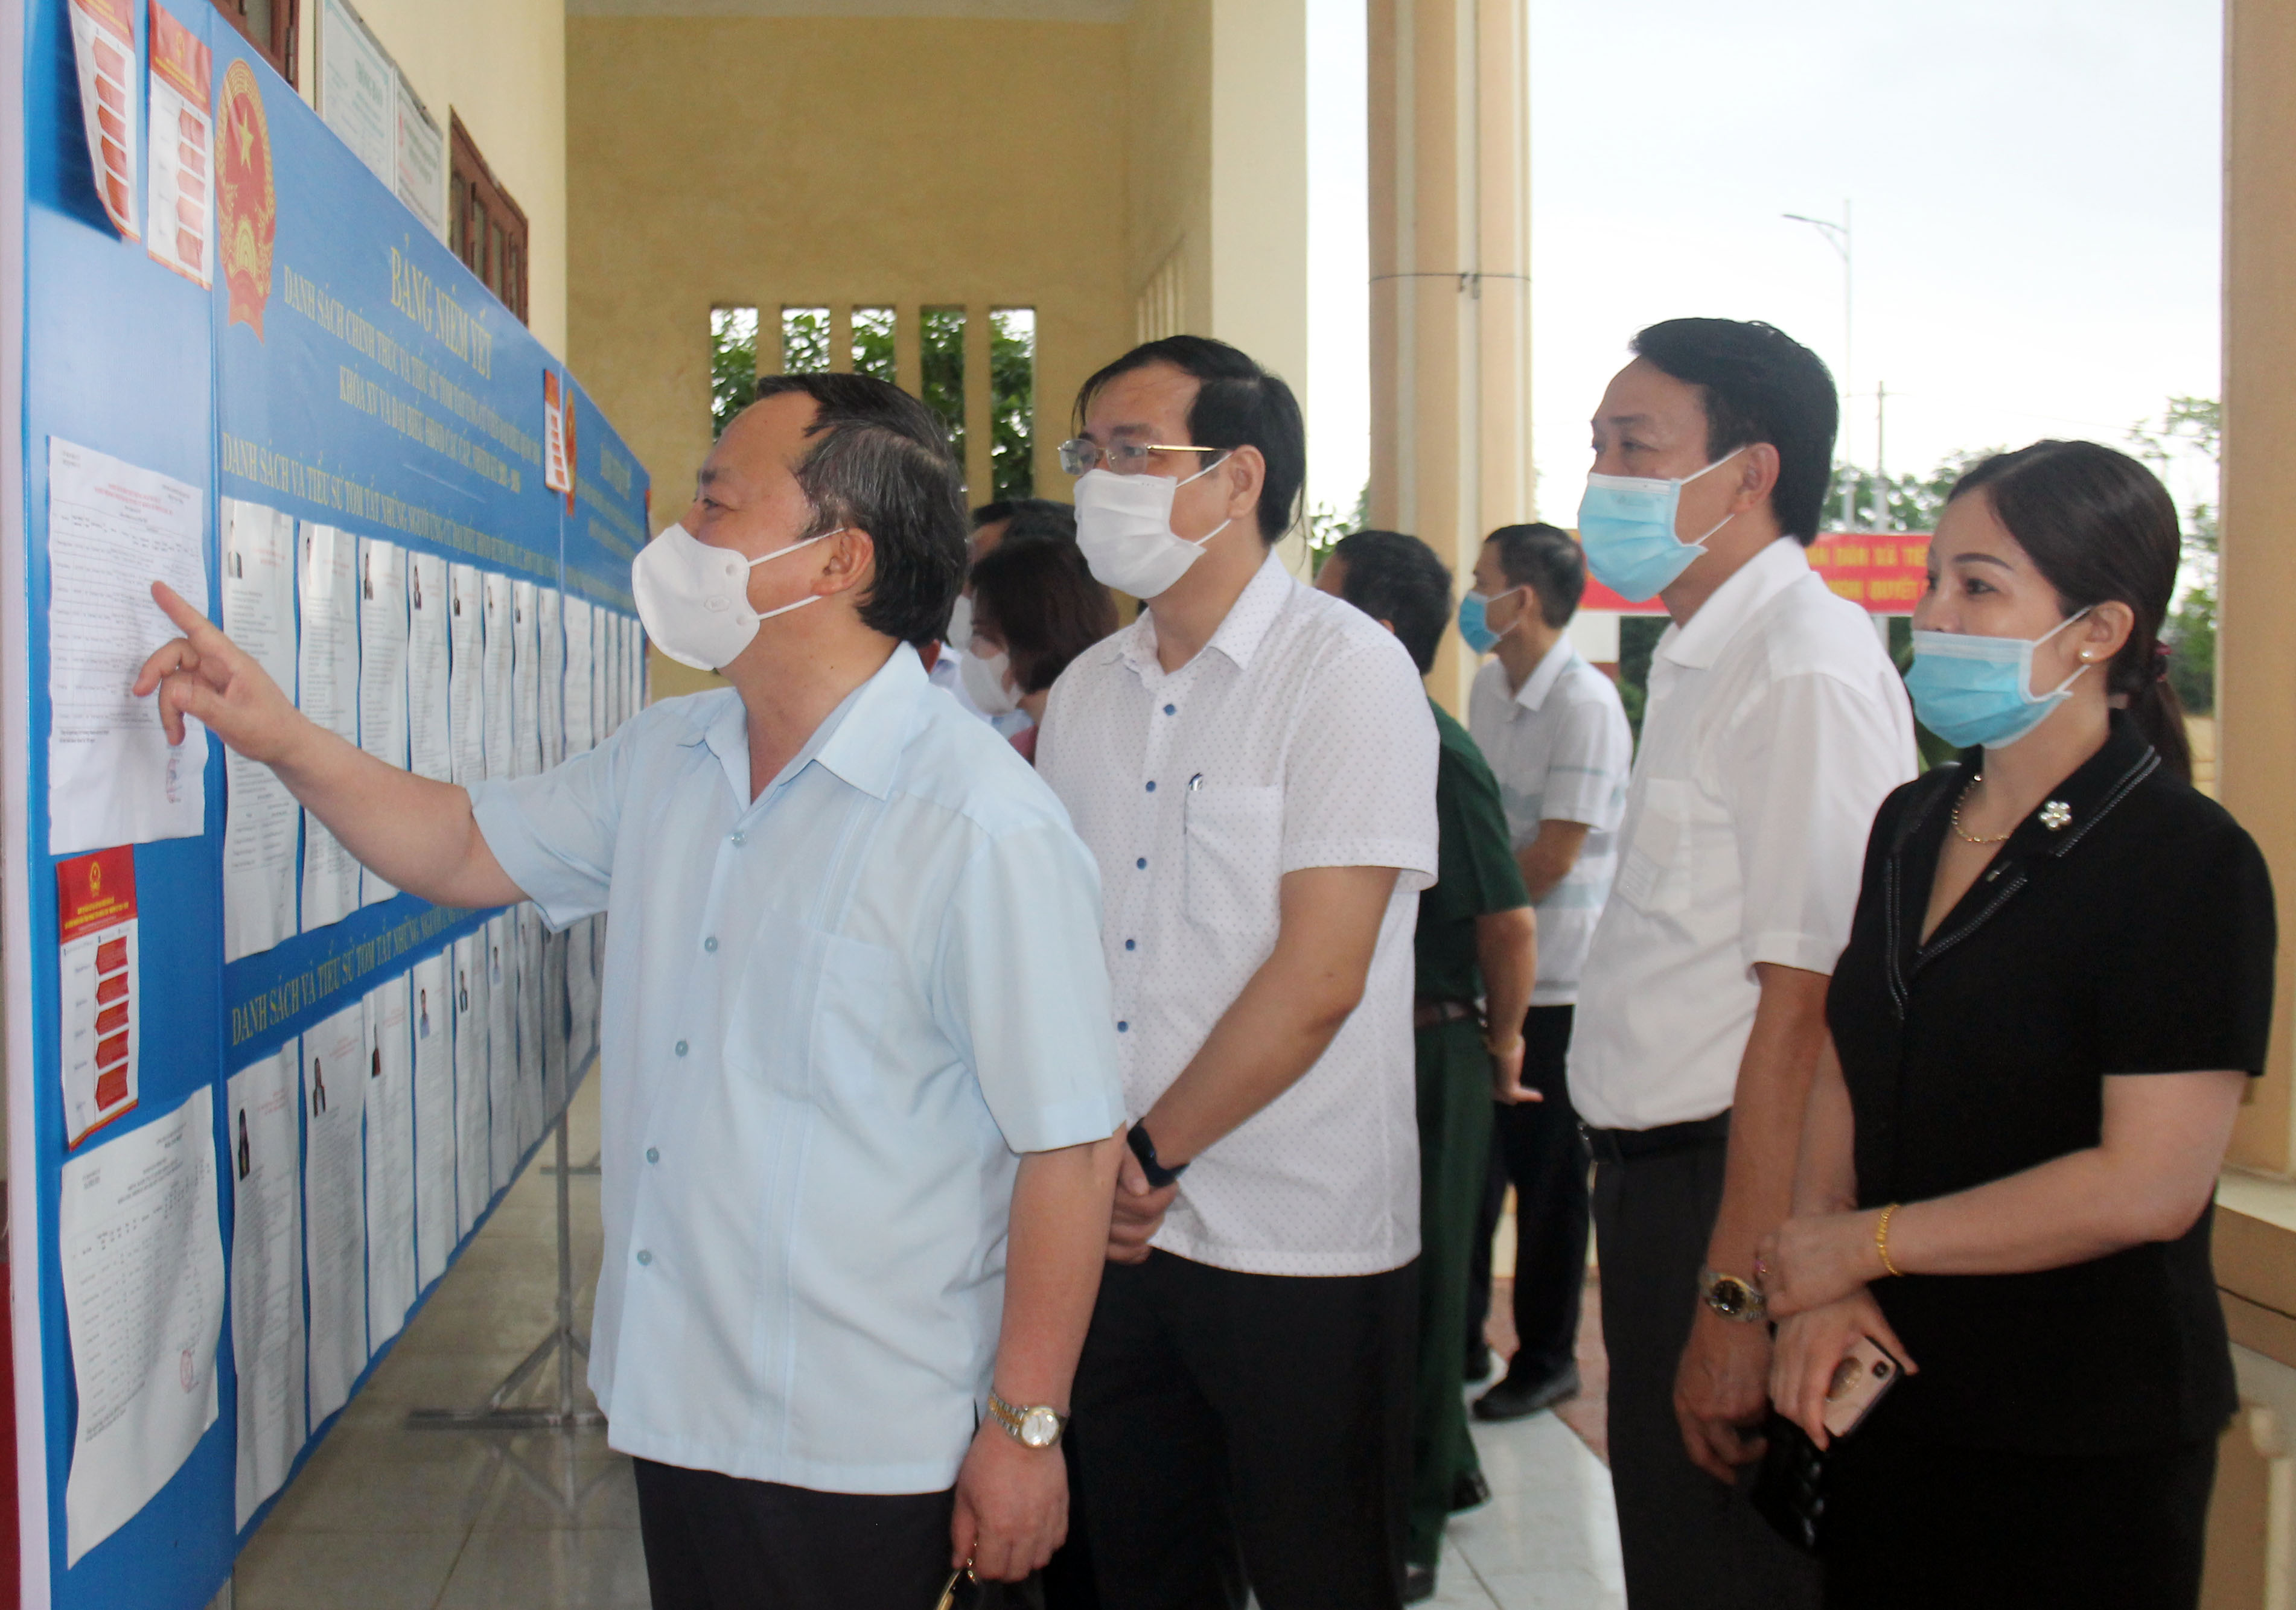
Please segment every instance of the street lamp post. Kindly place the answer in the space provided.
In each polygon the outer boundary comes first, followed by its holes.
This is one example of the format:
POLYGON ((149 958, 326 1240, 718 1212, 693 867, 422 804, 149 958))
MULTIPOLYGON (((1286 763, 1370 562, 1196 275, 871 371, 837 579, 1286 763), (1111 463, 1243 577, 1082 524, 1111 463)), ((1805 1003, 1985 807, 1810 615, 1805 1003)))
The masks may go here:
MULTIPOLYGON (((1845 197, 1841 221, 1790 213, 1781 215, 1789 220, 1805 223, 1816 230, 1837 252, 1842 265, 1843 343, 1840 391, 1845 402, 1852 395, 1853 272, 1851 202, 1845 197)), ((1842 488, 1843 521, 1845 527, 1855 527, 1852 483, 1845 475, 1842 488)))

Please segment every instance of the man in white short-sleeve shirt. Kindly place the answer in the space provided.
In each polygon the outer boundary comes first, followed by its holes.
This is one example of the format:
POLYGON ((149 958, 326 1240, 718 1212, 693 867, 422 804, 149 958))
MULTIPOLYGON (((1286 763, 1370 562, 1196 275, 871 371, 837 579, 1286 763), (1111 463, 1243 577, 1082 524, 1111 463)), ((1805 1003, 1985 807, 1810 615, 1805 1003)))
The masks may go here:
POLYGON ((554 928, 611 908, 603 1014, 603 1242, 589 1374, 615 1448, 634 1455, 640 1526, 655 1610, 931 1605, 957 1564, 1016 1581, 1049 1560, 1067 1525, 1062 1424, 1104 1252, 1123 1113, 1100 956, 1097 874, 1055 797, 1002 740, 932 690, 910 644, 941 632, 962 574, 962 507, 944 429, 922 403, 869 376, 774 376, 710 451, 691 507, 641 552, 632 584, 650 639, 687 664, 722 670, 729 687, 645 707, 596 747, 544 773, 464 789, 392 768, 309 723, 249 658, 169 593, 161 600, 194 645, 168 644, 145 669, 171 724, 195 714, 240 752, 272 764, 312 813, 388 881, 445 905, 481 908, 533 898, 554 928))
POLYGON ((1489 1297, 1489 1250, 1507 1185, 1516 1191, 1514 1273, 1510 1297, 1518 1344, 1504 1378, 1477 1400, 1473 1413, 1486 1422, 1521 1418, 1575 1395, 1580 1385, 1575 1357, 1589 1230, 1586 1148, 1569 1096, 1566 1070, 1581 968, 1616 867, 1616 838, 1632 756, 1632 738, 1616 685, 1572 649, 1566 632, 1586 587, 1585 557, 1570 535, 1548 524, 1504 526, 1486 539, 1474 566, 1474 593, 1484 601, 1481 641, 1491 656, 1472 682, 1468 726, 1496 779, 1515 854, 1539 922, 1538 975, 1525 1023, 1522 1084, 1542 1099, 1496 1104, 1492 1165, 1468 1312, 1469 1360, 1488 1369, 1482 1331, 1489 1297))
POLYGON ((1393 1606, 1400 1597, 1404 1485, 1408 1475, 1419 1186, 1412 1034, 1413 934, 1419 894, 1437 871, 1436 731, 1410 656, 1377 622, 1292 578, 1271 550, 1291 521, 1304 469, 1304 429, 1291 390, 1232 347, 1185 336, 1139 347, 1086 382, 1082 436, 1062 452, 1078 482, 1078 542, 1100 581, 1147 601, 1136 623, 1077 660, 1054 687, 1036 759, 1100 862, 1116 1040, 1131 1124, 1103 1286, 1078 1377, 1077 1453, 1101 1604, 1118 1610, 1240 1606, 1248 1585, 1266 1610, 1393 1606))
POLYGON ((1673 621, 1654 651, 1640 744, 1620 834, 1620 869, 1586 961, 1570 1059, 1570 1095, 1589 1133, 1607 1353, 1611 1453, 1628 1597, 1637 1610, 1775 1610, 1816 1602, 1815 1562, 1785 1545, 1743 1499, 1742 1476, 1759 1456, 1772 1345, 1756 1287, 1755 1245, 1788 1214, 1806 1097, 1823 1042, 1824 991, 1849 928, 1869 827, 1883 797, 1915 772, 1911 715, 1902 685, 1867 617, 1826 587, 1805 560, 1830 478, 1837 408, 1832 380, 1816 356, 1767 324, 1685 318, 1644 330, 1593 421, 1596 460, 1578 520, 1592 574, 1632 601, 1660 596, 1673 621))

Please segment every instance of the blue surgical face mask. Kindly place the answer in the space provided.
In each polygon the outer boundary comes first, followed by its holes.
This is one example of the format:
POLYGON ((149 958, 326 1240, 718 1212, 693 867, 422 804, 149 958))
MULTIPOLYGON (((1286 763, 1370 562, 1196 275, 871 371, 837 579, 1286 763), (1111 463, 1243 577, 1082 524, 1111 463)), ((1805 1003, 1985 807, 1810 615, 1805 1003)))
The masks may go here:
POLYGON ((2036 640, 1926 631, 1913 632, 1915 659, 1904 679, 1917 717, 1930 730, 1956 747, 2005 748, 2032 731, 2070 694, 2071 686, 2091 666, 2084 664, 2057 687, 2038 695, 2030 691, 2035 650, 2089 612, 2084 608, 2036 640))
POLYGON ((1686 543, 1677 535, 1676 523, 1681 488, 1737 456, 1742 446, 1692 475, 1679 478, 1636 478, 1589 473, 1578 515, 1578 527, 1588 568, 1596 579, 1631 603, 1647 601, 1679 576, 1703 551, 1703 543, 1735 517, 1728 517, 1694 540, 1686 543))
POLYGON ((1521 616, 1505 631, 1494 631, 1488 625, 1487 612, 1489 604, 1521 589, 1510 589, 1508 593, 1495 594, 1470 592, 1462 598, 1457 613, 1457 625, 1463 639, 1472 651, 1479 656, 1488 654, 1505 636, 1521 624, 1521 616))

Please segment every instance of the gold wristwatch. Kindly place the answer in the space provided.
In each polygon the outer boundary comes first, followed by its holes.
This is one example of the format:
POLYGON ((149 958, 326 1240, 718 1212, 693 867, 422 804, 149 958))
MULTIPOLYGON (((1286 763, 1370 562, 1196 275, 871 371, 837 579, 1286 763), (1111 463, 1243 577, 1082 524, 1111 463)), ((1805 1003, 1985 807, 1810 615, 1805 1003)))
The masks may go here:
POLYGON ((1767 1320, 1766 1298, 1759 1287, 1734 1275, 1718 1273, 1709 1266, 1700 1271, 1699 1289, 1701 1297, 1708 1307, 1726 1320, 1744 1323, 1758 1323, 1767 1320))
POLYGON ((991 1415, 1007 1433, 1024 1446, 1040 1450, 1052 1448, 1059 1442, 1069 1418, 1049 1406, 1018 1407, 1005 1401, 992 1386, 988 1392, 988 1403, 991 1415))

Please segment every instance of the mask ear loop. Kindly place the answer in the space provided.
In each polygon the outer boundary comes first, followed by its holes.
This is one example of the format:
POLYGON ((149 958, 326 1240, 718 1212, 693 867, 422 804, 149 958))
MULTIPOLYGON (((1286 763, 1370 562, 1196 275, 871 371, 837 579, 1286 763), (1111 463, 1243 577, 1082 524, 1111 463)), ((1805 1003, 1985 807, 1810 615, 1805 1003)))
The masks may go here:
POLYGON ((2042 645, 2092 611, 2095 606, 2087 606, 2063 620, 2030 644, 2025 658, 2023 681, 2025 684, 2020 691, 2030 704, 2044 702, 2067 691, 2088 671, 2096 667, 2093 661, 2083 660, 2070 675, 2048 692, 2036 696, 2026 691, 2030 682, 2032 653, 2042 645))
MULTIPOLYGON (((1677 483, 1677 506, 1678 510, 1679 488, 1717 470, 1747 450, 1742 445, 1698 471, 1677 483)), ((1683 545, 1703 551, 1710 538, 1733 521, 1737 516, 1732 513, 1695 541, 1688 542, 1683 545)))
MULTIPOLYGON (((1234 449, 1222 449, 1219 456, 1195 474, 1177 481, 1174 487, 1175 497, 1178 489, 1209 474, 1221 466, 1233 453, 1234 449)), ((1171 533, 1175 539, 1201 548, 1234 523, 1234 516, 1230 518, 1197 540, 1180 537, 1177 532, 1171 533)), ((1166 525, 1168 532, 1170 524, 1168 508, 1166 525)))
MULTIPOLYGON (((798 551, 840 534, 850 527, 839 527, 811 538, 808 538, 749 561, 749 568, 752 569, 767 561, 798 551)), ((807 605, 821 601, 822 594, 809 594, 791 603, 758 614, 757 619, 759 624, 807 605)))

